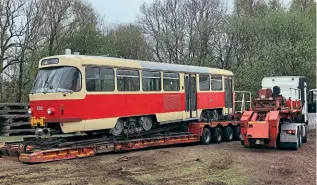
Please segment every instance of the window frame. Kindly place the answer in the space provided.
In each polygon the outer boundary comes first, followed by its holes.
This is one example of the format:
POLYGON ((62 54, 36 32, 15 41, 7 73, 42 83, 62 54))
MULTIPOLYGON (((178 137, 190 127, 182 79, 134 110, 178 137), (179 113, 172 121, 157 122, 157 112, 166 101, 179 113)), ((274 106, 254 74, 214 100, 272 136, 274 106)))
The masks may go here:
POLYGON ((224 78, 223 77, 225 76, 219 75, 221 76, 217 75, 210 75, 210 91, 223 91, 224 89, 224 78), (211 85, 212 79, 213 78, 213 79, 217 79, 218 78, 221 79, 221 89, 212 89, 212 83, 211 85), (212 77, 217 77, 215 78, 212 77))
POLYGON ((172 92, 176 92, 180 91, 180 73, 178 72, 163 72, 163 79, 162 77, 163 89, 162 87, 163 91, 172 92), (177 78, 166 77, 168 78, 164 77, 164 74, 177 74, 178 78, 177 77, 178 83, 177 90, 165 90, 164 87, 164 80, 166 79, 170 79, 174 80, 177 78))
POLYGON ((117 68, 116 71, 116 79, 117 91, 120 92, 140 92, 141 90, 141 80, 140 71, 139 69, 129 68, 117 68), (119 81, 118 77, 120 77, 121 76, 131 78, 138 78, 139 84, 138 82, 139 86, 138 84, 139 87, 138 90, 130 91, 132 90, 127 91, 123 90, 119 90, 119 88, 117 87, 119 87, 118 83, 119 81), (118 71, 130 71, 128 70, 133 71, 137 71, 138 75, 139 76, 134 76, 122 75, 118 75, 118 71))
MULTIPOLYGON (((105 66, 86 66, 85 69, 85 79, 86 91, 89 92, 114 92, 115 90, 115 72, 114 68, 109 67, 105 66), (97 80, 108 80, 104 78, 102 78, 100 77, 101 71, 101 69, 108 69, 112 70, 113 74, 113 86, 112 90, 102 90, 88 91, 87 86, 87 80, 92 80, 90 79, 97 80), (87 78, 87 69, 89 68, 98 68, 99 70, 99 78, 87 78)), ((102 87, 100 84, 100 88, 102 87)), ((98 83, 94 82, 96 83, 95 85, 98 83)))
POLYGON ((207 91, 211 91, 211 75, 209 74, 199 74, 199 84, 198 82, 199 86, 199 90, 204 92, 207 91), (208 83, 209 81, 208 85, 209 84, 208 88, 209 86, 208 90, 204 89, 206 90, 202 90, 201 87, 200 83, 201 85, 201 81, 200 77, 204 75, 204 76, 208 76, 208 83))
POLYGON ((142 70, 142 76, 141 80, 142 84, 142 91, 147 92, 161 92, 162 90, 162 72, 160 71, 144 70, 142 70), (148 79, 159 79, 159 84, 160 84, 159 88, 161 89, 157 90, 144 90, 143 78, 148 79), (159 77, 158 77, 150 76, 152 77, 146 76, 144 77, 143 73, 145 72, 154 73, 159 73, 159 77))

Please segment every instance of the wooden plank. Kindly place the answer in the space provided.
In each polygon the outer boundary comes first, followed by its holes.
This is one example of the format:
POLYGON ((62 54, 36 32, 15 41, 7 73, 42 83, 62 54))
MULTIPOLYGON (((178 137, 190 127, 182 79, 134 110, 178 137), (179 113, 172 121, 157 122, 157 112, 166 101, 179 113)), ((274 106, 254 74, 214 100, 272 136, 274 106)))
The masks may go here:
POLYGON ((7 119, 6 119, 3 121, 5 126, 6 125, 13 123, 13 119, 11 118, 7 119))
POLYGON ((7 119, 11 119, 24 118, 28 118, 31 116, 28 114, 14 114, 12 115, 0 115, 0 118, 7 119))
POLYGON ((0 135, 1 136, 6 136, 6 137, 11 135, 8 133, 4 133, 0 135))
POLYGON ((17 106, 22 107, 29 106, 29 103, 0 103, 0 107, 6 107, 17 106))
POLYGON ((28 110, 26 109, 15 109, 17 110, 13 109, 9 109, 11 110, 0 110, 0 116, 2 114, 3 115, 13 113, 26 113, 24 114, 28 113, 28 110))
POLYGON ((25 133, 35 133, 35 129, 11 129, 7 130, 9 129, 5 129, 2 131, 6 134, 10 134, 25 133))
POLYGON ((30 122, 14 122, 12 123, 5 123, 4 126, 9 128, 21 126, 30 125, 30 122))

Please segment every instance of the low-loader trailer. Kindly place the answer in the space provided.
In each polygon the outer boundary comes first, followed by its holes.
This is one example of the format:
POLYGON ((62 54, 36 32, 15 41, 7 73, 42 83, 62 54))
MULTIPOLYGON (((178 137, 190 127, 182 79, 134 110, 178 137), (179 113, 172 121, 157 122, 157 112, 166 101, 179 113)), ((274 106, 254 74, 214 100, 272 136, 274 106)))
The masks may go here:
POLYGON ((203 144, 218 143, 225 141, 229 142, 235 140, 239 141, 240 132, 239 121, 216 121, 209 123, 191 123, 184 125, 173 125, 168 127, 160 128, 137 134, 133 134, 128 136, 106 137, 102 137, 97 135, 92 138, 88 136, 51 137, 49 138, 24 138, 24 141, 20 142, 9 142, 0 147, 0 157, 14 159, 24 163, 39 163, 78 158, 88 157, 103 153, 125 151, 146 148, 179 144, 190 143, 199 143, 203 144))

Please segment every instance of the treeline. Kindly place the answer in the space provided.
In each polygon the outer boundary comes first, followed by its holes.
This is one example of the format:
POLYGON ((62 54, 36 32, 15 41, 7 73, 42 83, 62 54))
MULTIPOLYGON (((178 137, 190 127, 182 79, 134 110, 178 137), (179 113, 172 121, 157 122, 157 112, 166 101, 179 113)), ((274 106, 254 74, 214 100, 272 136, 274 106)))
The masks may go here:
POLYGON ((262 77, 274 75, 304 75, 309 78, 309 88, 314 88, 316 83, 316 3, 312 0, 292 0, 290 6, 284 7, 279 0, 235 0, 233 10, 229 10, 224 1, 218 0, 155 0, 151 3, 143 4, 140 8, 140 15, 134 23, 129 24, 105 25, 101 16, 94 10, 90 4, 80 0, 65 0, 61 1, 49 0, 1 0, 0 8, 0 102, 28 101, 28 96, 37 71, 38 62, 40 58, 51 55, 64 54, 66 47, 85 55, 102 55, 134 59, 222 68, 232 70, 235 74, 235 88, 239 90, 248 90, 255 92, 259 88, 262 77))

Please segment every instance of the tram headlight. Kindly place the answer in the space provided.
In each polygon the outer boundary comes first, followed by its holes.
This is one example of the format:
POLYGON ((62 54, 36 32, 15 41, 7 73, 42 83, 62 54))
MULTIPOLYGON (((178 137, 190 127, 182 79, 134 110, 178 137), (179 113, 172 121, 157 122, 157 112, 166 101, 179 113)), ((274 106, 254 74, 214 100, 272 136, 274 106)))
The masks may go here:
POLYGON ((51 107, 47 109, 47 113, 49 114, 53 114, 55 111, 55 109, 51 107))

